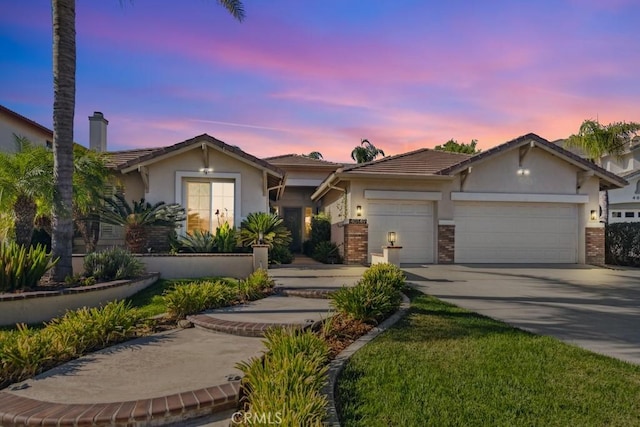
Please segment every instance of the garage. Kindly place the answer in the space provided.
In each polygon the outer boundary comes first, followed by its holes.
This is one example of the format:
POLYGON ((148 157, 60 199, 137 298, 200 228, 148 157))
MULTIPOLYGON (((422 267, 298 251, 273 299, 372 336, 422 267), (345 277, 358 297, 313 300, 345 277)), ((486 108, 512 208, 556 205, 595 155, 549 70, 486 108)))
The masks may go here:
POLYGON ((396 246, 402 246, 401 263, 434 263, 433 212, 433 201, 381 200, 369 200, 367 217, 369 226, 368 231, 369 235, 368 240, 369 253, 374 252, 381 252, 381 247, 387 245, 387 233, 395 230, 397 237, 396 246))
POLYGON ((455 263, 576 263, 578 259, 578 205, 569 203, 456 202, 454 206, 455 212, 455 263))

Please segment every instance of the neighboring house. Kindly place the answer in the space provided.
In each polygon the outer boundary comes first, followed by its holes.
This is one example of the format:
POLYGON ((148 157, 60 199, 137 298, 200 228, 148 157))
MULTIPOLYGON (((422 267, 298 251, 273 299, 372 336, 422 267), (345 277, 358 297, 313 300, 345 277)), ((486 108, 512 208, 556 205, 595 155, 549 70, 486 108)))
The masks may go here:
POLYGON ((628 181, 628 185, 623 188, 608 191, 608 198, 609 223, 626 222, 635 222, 640 221, 640 140, 634 139, 631 143, 629 149, 619 157, 611 156, 604 156, 601 160, 603 168, 619 175, 628 181))
POLYGON ((299 253, 302 249, 302 243, 310 238, 311 216, 319 212, 317 206, 311 199, 312 194, 328 175, 344 165, 295 154, 288 154, 279 156, 266 158, 264 160, 282 169, 286 174, 283 186, 279 190, 279 195, 272 205, 272 209, 276 211, 283 219, 285 224, 292 234, 291 250, 299 253))
POLYGON ((16 150, 15 140, 15 136, 24 137, 35 144, 51 147, 53 139, 53 131, 5 107, 0 104, 0 151, 12 152, 16 150))
POLYGON ((343 244, 345 260, 349 263, 369 263, 371 252, 380 252, 380 247, 387 244, 387 233, 391 231, 396 233, 396 245, 402 246, 401 263, 604 263, 604 229, 597 216, 599 190, 622 188, 628 183, 622 178, 534 134, 528 134, 471 157, 464 155, 424 149, 363 164, 341 168, 329 176, 311 196, 334 221, 332 240, 343 244))

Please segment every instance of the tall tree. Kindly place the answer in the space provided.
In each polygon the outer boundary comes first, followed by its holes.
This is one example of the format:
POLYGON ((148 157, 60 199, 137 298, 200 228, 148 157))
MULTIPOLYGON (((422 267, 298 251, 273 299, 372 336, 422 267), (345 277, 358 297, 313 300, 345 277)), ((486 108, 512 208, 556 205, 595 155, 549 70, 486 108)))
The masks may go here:
MULTIPOLYGON (((605 125, 600 124, 597 120, 585 120, 580 127, 578 133, 572 135, 566 140, 565 145, 568 148, 578 148, 583 151, 584 155, 597 165, 602 165, 602 159, 604 156, 611 155, 619 158, 629 147, 630 141, 640 130, 640 123, 630 122, 616 122, 605 125)), ((599 196, 601 213, 600 220, 607 223, 609 218, 608 207, 609 204, 608 191, 601 191, 599 196)))
POLYGON ((436 145, 435 150, 451 152, 467 154, 476 154, 482 151, 476 148, 477 140, 473 139, 470 143, 460 143, 453 139, 451 139, 442 145, 436 145))
MULTIPOLYGON (((54 161, 53 178, 54 190, 52 248, 55 257, 61 258, 53 270, 53 279, 60 282, 72 273, 72 239, 73 235, 72 212, 73 141, 73 124, 75 111, 76 41, 75 18, 75 0, 52 0, 53 58, 54 99, 53 108, 53 128, 54 132, 53 143, 54 161)), ((244 19, 244 9, 241 0, 218 0, 239 22, 244 19)))
POLYGON ((369 162, 375 160, 379 156, 385 157, 385 155, 383 151, 374 146, 371 142, 366 139, 362 139, 360 144, 353 149, 351 153, 351 158, 358 163, 364 163, 369 162))

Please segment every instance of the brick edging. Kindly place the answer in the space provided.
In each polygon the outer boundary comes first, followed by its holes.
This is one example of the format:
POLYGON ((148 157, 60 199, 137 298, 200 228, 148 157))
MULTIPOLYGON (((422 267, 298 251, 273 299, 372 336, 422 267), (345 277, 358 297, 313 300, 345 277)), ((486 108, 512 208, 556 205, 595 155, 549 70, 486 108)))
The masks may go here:
POLYGON ((323 393, 327 398, 327 419, 324 425, 334 427, 340 427, 340 421, 337 412, 335 391, 338 377, 342 371, 346 363, 356 352, 400 320, 406 313, 410 306, 410 299, 403 293, 401 293, 402 301, 398 310, 379 325, 370 330, 368 333, 359 338, 336 356, 329 364, 328 377, 327 382, 323 388, 323 393))
POLYGON ((216 386, 159 397, 139 400, 109 403, 81 404, 66 404, 41 401, 0 391, 0 425, 5 427, 22 426, 105 426, 128 425, 147 425, 152 422, 158 425, 220 412, 238 407, 239 401, 240 381, 234 381, 216 386))
POLYGON ((232 335, 251 337, 264 337, 265 332, 273 328, 288 328, 303 329, 311 324, 291 323, 263 323, 243 322, 223 320, 208 315, 200 314, 198 315, 187 316, 187 320, 200 327, 207 329, 232 335))
POLYGON ((328 299, 331 293, 335 292, 335 290, 321 289, 304 289, 281 287, 275 287, 274 292, 280 295, 314 299, 328 299))

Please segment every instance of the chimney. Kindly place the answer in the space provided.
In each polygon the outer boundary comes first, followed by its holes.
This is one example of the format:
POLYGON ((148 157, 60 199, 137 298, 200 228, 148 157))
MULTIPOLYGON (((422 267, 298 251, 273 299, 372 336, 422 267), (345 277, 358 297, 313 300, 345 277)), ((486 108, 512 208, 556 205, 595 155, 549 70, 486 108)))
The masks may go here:
POLYGON ((93 116, 89 116, 90 126, 90 137, 89 148, 98 152, 107 152, 107 129, 108 121, 106 120, 101 112, 94 112, 93 116))

